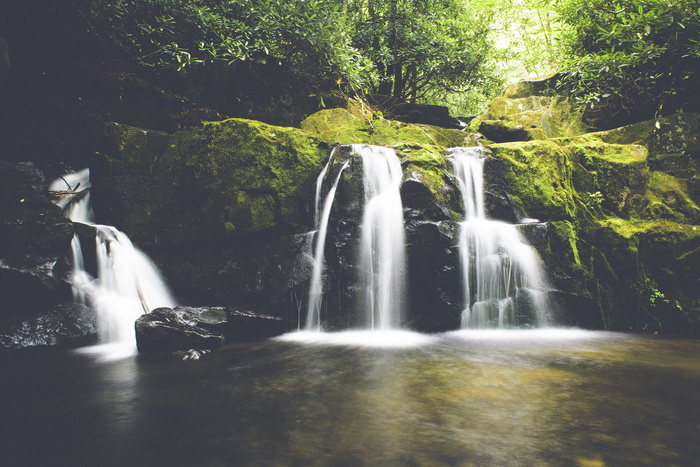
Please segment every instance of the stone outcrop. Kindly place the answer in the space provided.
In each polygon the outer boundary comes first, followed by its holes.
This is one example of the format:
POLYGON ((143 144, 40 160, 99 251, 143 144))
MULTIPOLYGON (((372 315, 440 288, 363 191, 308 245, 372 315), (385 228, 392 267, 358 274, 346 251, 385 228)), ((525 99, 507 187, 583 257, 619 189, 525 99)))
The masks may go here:
MULTIPOLYGON (((96 161, 94 197, 100 213, 127 232, 159 262, 171 284, 191 302, 218 300, 225 304, 264 310, 294 326, 303 312, 310 270, 308 232, 313 229, 314 183, 334 144, 362 143, 392 146, 400 157, 405 174, 402 188, 408 244, 410 307, 407 325, 420 330, 436 331, 457 328, 461 304, 455 234, 462 207, 444 148, 469 144, 476 139, 463 131, 385 120, 369 109, 354 107, 321 111, 307 118, 300 129, 276 127, 238 118, 209 124, 202 129, 165 134, 112 124, 107 128, 114 148, 96 161)), ((696 264, 698 212, 698 115, 688 114, 591 134, 569 102, 554 94, 550 85, 534 82, 511 89, 506 97, 492 105, 490 117, 475 119, 476 128, 489 119, 526 132, 515 141, 487 144, 489 155, 485 164, 486 202, 490 217, 513 223, 527 221, 520 229, 537 249, 550 276, 549 282, 560 306, 561 321, 590 328, 688 330, 697 327, 699 307, 696 264)), ((352 181, 353 164, 342 177, 337 196, 340 209, 332 214, 330 229, 338 252, 327 257, 329 307, 351 306, 355 291, 334 286, 353 274, 352 256, 356 244, 360 186, 352 181)), ((349 324, 339 315, 336 327, 349 324)))
MULTIPOLYGON (((216 349, 226 342, 238 342, 262 339, 279 335, 285 332, 285 325, 281 319, 262 314, 219 307, 193 307, 179 306, 173 309, 167 308, 158 308, 140 317, 135 324, 136 338, 139 352, 150 353, 172 352, 193 349, 197 351, 216 349)), ((186 359, 199 358, 193 354, 182 356, 186 359)))
POLYGON ((73 227, 70 221, 64 218, 59 208, 50 202, 43 174, 30 163, 0 161, 0 258, 0 281, 2 292, 0 303, 0 325, 12 326, 45 312, 53 306, 71 301, 71 292, 67 277, 69 271, 70 245, 73 234, 73 227))
POLYGON ((524 80, 509 86, 504 95, 493 100, 485 112, 471 121, 469 126, 472 131, 477 131, 493 142, 499 143, 576 136, 591 131, 590 127, 584 122, 583 116, 573 99, 555 94, 557 74, 540 79, 524 80))

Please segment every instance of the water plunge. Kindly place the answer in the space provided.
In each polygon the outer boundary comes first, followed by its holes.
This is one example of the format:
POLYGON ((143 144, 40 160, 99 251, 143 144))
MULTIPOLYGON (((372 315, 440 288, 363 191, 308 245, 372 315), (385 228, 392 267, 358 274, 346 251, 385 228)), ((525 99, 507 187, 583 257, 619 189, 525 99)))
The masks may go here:
POLYGON ((465 219, 460 225, 459 245, 463 282, 464 309, 462 315, 462 328, 516 327, 526 325, 544 326, 550 324, 547 302, 543 289, 543 274, 535 250, 523 242, 515 225, 487 219, 484 206, 483 165, 486 154, 482 148, 452 148, 450 155, 453 161, 463 200, 465 219))
POLYGON ((127 236, 122 232, 111 226, 95 224, 90 203, 90 187, 89 170, 85 169, 55 180, 50 187, 52 191, 65 193, 57 203, 64 211, 65 215, 73 221, 93 226, 96 234, 95 241, 97 269, 95 278, 87 271, 83 258, 83 252, 79 237, 75 235, 72 241, 73 259, 72 282, 75 302, 88 304, 96 311, 101 343, 124 343, 135 347, 134 321, 142 314, 158 307, 175 307, 175 302, 156 267, 144 253, 135 248, 127 236))

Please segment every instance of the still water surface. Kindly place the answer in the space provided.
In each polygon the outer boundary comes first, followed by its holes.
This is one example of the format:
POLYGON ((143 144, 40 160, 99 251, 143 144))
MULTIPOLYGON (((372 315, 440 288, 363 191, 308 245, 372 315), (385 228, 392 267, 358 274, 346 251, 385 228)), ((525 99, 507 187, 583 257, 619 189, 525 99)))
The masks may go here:
POLYGON ((181 361, 160 357, 125 356, 106 360, 103 354, 83 351, 53 356, 6 357, 0 360, 0 464, 15 466, 330 466, 368 466, 685 466, 700 465, 700 341, 598 332, 537 330, 533 331, 463 331, 429 336, 410 333, 298 333, 263 342, 231 346, 197 361, 181 361))

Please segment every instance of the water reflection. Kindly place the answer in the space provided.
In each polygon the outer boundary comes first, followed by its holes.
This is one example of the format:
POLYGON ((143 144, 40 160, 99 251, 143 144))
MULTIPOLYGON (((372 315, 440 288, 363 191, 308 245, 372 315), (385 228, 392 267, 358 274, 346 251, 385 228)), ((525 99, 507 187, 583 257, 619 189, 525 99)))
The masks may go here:
POLYGON ((409 465, 544 466, 583 465, 692 465, 700 454, 696 440, 700 431, 700 403, 696 392, 700 379, 700 342, 688 340, 668 340, 608 333, 527 331, 463 331, 435 336, 405 335, 411 346, 380 346, 379 334, 293 335, 261 343, 233 346, 197 362, 135 357, 103 362, 84 354, 2 360, 3 437, 11 465, 409 465))

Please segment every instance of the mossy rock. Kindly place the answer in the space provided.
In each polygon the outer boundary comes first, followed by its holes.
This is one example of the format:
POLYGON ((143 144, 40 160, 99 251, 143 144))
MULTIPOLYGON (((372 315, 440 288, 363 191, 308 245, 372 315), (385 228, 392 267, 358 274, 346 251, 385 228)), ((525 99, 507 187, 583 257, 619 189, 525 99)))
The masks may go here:
POLYGON ((577 214, 577 203, 575 199, 575 191, 572 181, 574 165, 566 150, 553 141, 531 141, 525 142, 496 144, 489 146, 493 156, 503 162, 504 178, 512 201, 522 216, 539 219, 554 220, 574 219, 577 214))
POLYGON ((314 177, 321 163, 326 159, 328 148, 306 132, 295 128, 271 126, 260 122, 242 119, 231 119, 206 124, 202 132, 207 145, 202 150, 188 159, 187 164, 194 177, 195 190, 208 194, 203 207, 209 217, 218 218, 223 228, 228 232, 254 232, 278 226, 282 223, 298 223, 303 210, 302 194, 314 177))
POLYGON ((685 181, 663 172, 654 171, 650 173, 649 182, 649 188, 647 194, 648 205, 645 206, 643 217, 647 219, 666 219, 682 223, 692 223, 696 224, 700 223, 700 208, 689 195, 685 181))
POLYGON ((455 190, 447 181, 448 174, 451 170, 444 149, 439 146, 404 143, 397 143, 392 146, 401 160, 404 171, 404 176, 418 181, 430 190, 436 203, 441 206, 448 206, 452 204, 455 190))
POLYGON ((510 98, 512 99, 533 96, 550 96, 556 94, 557 81, 559 78, 559 73, 555 73, 545 76, 520 80, 508 86, 504 93, 504 97, 510 98))
POLYGON ((136 171, 145 175, 152 173, 155 163, 159 156, 163 154, 168 147, 170 135, 159 131, 143 129, 108 121, 104 126, 104 135, 110 142, 114 146, 110 152, 110 157, 106 159, 108 163, 110 175, 121 175, 136 171))
POLYGON ((571 153, 576 168, 574 176, 575 186, 581 193, 586 201, 592 201, 611 212, 628 215, 643 208, 648 179, 647 150, 645 146, 630 144, 609 144, 598 141, 582 138, 566 141, 565 146, 571 153))
POLYGON ((501 97, 493 100, 485 113, 471 121, 469 129, 484 134, 488 139, 497 142, 508 142, 576 136, 590 131, 589 127, 583 123, 582 116, 573 100, 562 96, 529 96, 517 98, 501 97))
POLYGON ((329 143, 354 144, 391 145, 398 142, 406 142, 451 147, 459 146, 464 144, 466 134, 460 130, 447 129, 431 125, 417 124, 410 124, 376 117, 376 113, 371 116, 366 114, 361 119, 344 109, 337 108, 319 111, 301 122, 301 128, 329 143))

